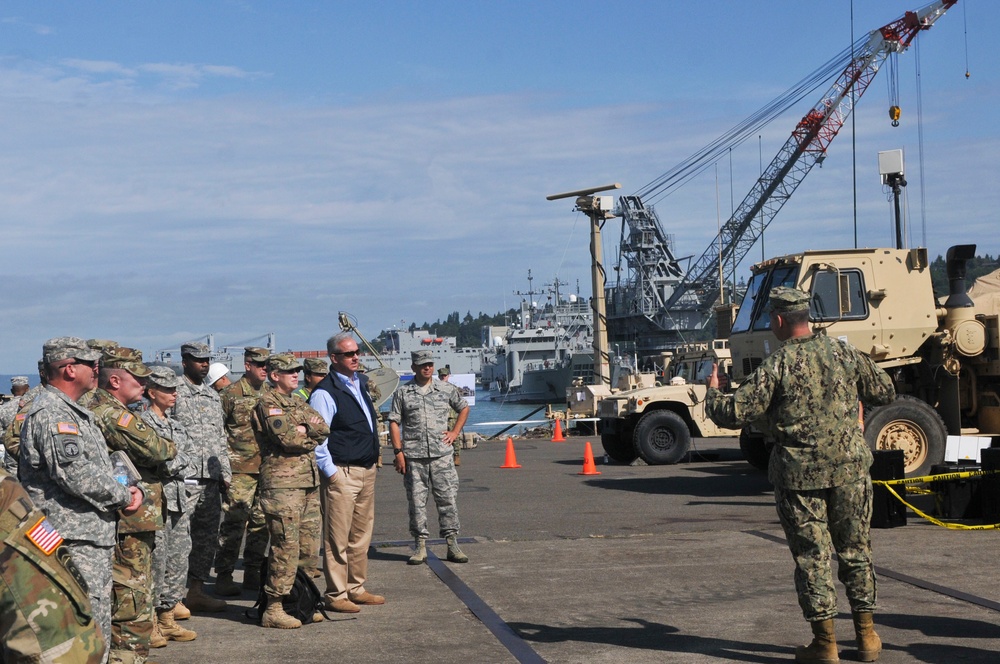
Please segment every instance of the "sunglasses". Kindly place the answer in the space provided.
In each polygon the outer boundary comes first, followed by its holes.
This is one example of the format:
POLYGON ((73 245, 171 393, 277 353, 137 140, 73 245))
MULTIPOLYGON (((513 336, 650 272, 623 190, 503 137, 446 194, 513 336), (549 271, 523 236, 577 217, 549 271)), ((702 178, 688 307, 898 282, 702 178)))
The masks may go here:
POLYGON ((351 358, 356 356, 359 354, 359 350, 351 350, 353 351, 339 352, 335 352, 331 354, 343 356, 347 358, 351 358))

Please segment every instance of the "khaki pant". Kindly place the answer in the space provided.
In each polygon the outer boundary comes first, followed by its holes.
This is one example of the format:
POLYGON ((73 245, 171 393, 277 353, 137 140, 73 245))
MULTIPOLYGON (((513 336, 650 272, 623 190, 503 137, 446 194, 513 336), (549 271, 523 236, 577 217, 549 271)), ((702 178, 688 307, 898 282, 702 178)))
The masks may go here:
POLYGON ((323 478, 321 492, 323 513, 324 561, 324 571, 327 585, 325 597, 331 601, 366 592, 364 586, 367 577, 368 551, 373 532, 375 499, 374 492, 377 470, 374 465, 368 469, 357 466, 344 466, 339 468, 332 478, 323 478))

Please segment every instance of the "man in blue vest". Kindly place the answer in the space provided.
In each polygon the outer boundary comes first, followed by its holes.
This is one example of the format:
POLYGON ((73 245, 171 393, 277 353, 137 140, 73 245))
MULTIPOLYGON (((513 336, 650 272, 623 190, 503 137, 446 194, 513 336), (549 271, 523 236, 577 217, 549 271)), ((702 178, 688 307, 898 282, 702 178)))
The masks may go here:
POLYGON ((330 437, 316 448, 316 460, 321 473, 321 497, 323 510, 324 568, 327 585, 323 600, 327 609, 338 612, 355 613, 360 611, 359 605, 384 605, 384 597, 370 593, 364 588, 368 565, 367 554, 373 533, 375 499, 374 495, 379 447, 376 410, 368 394, 367 378, 359 372, 358 345, 350 333, 339 333, 328 340, 327 349, 331 363, 330 373, 317 385, 310 397, 310 405, 321 414, 330 427, 330 437))

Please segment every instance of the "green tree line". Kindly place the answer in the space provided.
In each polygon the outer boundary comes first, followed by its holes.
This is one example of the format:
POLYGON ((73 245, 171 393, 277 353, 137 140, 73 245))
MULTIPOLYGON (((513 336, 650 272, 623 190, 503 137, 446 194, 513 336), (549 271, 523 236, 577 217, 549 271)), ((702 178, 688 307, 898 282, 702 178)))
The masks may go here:
MULTIPOLYGON (((516 320, 519 313, 517 309, 510 309, 506 313, 502 312, 490 315, 479 312, 477 316, 473 316, 469 310, 463 317, 458 311, 448 314, 444 320, 438 319, 433 322, 425 322, 421 324, 411 323, 406 330, 411 332, 420 329, 427 330, 435 336, 448 337, 455 337, 459 347, 478 347, 482 345, 481 338, 481 331, 483 327, 488 325, 497 326, 507 325, 516 320)), ((374 345, 381 351, 384 347, 384 333, 375 340, 374 345)))
MULTIPOLYGON (((987 254, 983 256, 977 256, 967 262, 966 288, 970 287, 976 278, 990 273, 1000 268, 996 257, 987 254)), ((946 260, 940 254, 930 265, 933 290, 936 297, 948 296, 949 286, 946 271, 946 260)))

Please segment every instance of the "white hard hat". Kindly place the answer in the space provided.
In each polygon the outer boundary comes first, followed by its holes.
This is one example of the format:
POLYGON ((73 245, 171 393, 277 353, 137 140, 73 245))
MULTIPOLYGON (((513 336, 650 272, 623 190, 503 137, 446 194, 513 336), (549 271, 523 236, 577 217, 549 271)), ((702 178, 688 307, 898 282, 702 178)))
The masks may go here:
POLYGON ((211 364, 206 379, 206 383, 211 386, 221 378, 229 373, 229 369, 222 363, 217 362, 211 364))

